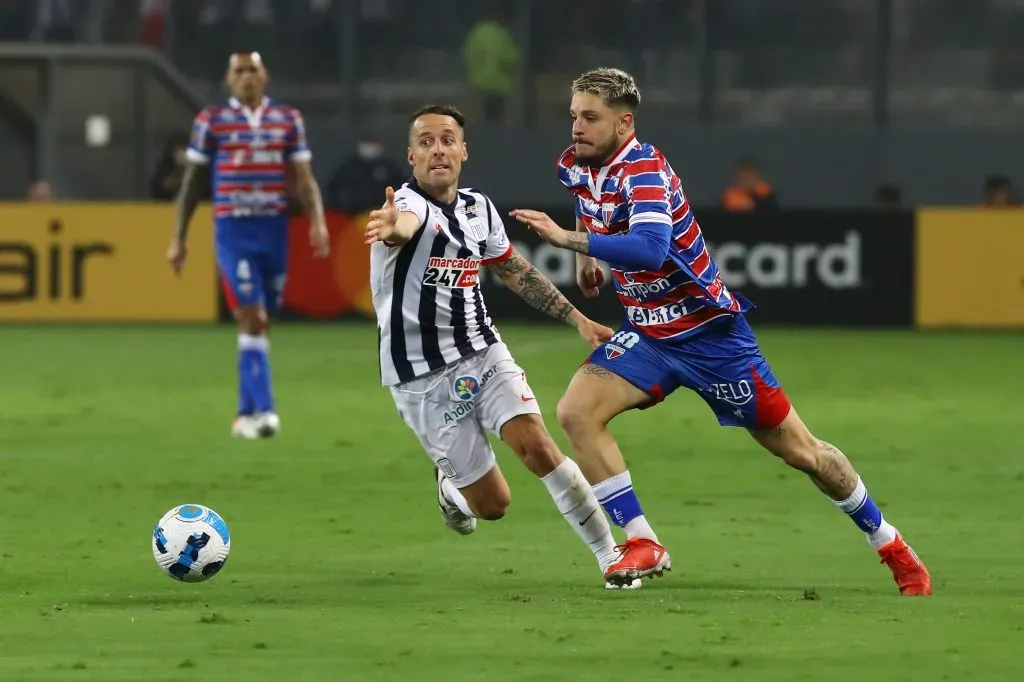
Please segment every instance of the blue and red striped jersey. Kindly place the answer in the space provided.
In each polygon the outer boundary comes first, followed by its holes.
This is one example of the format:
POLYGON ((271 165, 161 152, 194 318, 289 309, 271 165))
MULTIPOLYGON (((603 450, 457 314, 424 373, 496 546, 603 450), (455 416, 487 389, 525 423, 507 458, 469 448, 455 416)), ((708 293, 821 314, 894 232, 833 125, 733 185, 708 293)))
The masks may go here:
POLYGON ((290 162, 309 161, 312 156, 307 144, 305 130, 301 114, 297 109, 264 98, 262 104, 253 111, 232 97, 225 103, 203 109, 194 119, 187 156, 192 162, 212 165, 211 178, 215 217, 222 218, 284 215, 287 207, 286 186, 286 164, 290 162))
POLYGON ((627 319, 640 331, 655 339, 680 339, 699 332, 707 323, 719 317, 743 312, 751 307, 747 300, 729 291, 723 282, 718 266, 708 252, 699 226, 677 176, 663 154, 653 146, 630 137, 606 165, 596 168, 576 164, 573 145, 561 154, 557 166, 559 178, 574 197, 576 214, 590 232, 609 235, 627 234, 638 225, 656 225, 670 233, 668 256, 658 270, 629 271, 610 263, 616 291, 625 309, 627 319))

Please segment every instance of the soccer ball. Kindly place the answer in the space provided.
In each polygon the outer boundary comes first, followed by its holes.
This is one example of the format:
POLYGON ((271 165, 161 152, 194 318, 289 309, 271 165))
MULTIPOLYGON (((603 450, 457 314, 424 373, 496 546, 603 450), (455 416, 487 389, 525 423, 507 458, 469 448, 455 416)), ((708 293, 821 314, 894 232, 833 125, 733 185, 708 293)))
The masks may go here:
POLYGON ((153 532, 152 549, 156 562, 167 575, 184 582, 200 582, 211 578, 225 565, 230 549, 230 535, 226 524, 220 515, 208 507, 196 504, 185 504, 173 508, 160 519, 153 532))

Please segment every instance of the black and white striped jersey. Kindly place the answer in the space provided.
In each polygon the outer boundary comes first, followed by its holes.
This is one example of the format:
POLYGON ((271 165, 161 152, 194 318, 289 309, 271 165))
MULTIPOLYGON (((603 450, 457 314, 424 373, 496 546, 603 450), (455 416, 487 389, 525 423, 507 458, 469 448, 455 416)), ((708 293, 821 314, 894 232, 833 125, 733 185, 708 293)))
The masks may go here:
POLYGON ((500 341, 500 337, 487 312, 480 286, 480 268, 510 258, 512 250, 502 219, 488 197, 470 189, 459 190, 456 200, 450 204, 442 204, 428 195, 412 180, 395 192, 396 204, 400 211, 414 213, 421 224, 413 237, 405 244, 374 243, 371 247, 371 289, 378 325, 381 381, 383 385, 397 385, 427 374, 500 341))

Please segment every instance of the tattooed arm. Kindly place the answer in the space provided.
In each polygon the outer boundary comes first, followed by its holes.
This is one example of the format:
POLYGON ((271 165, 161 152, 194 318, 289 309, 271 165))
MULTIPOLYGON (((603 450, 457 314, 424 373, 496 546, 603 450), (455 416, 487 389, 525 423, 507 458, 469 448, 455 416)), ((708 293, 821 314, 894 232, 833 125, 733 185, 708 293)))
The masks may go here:
POLYGON ((181 187, 176 202, 176 212, 174 233, 167 254, 167 260, 176 274, 181 272, 187 258, 187 234, 191 219, 203 195, 204 182, 206 174, 202 165, 188 161, 183 176, 181 187))
POLYGON ((500 278, 509 289, 518 295, 533 308, 552 317, 578 327, 580 322, 586 319, 565 297, 555 286, 517 251, 513 249, 511 255, 506 259, 490 266, 491 270, 500 278))
POLYGON ((202 197, 206 178, 205 167, 192 161, 187 161, 178 196, 176 200, 176 214, 174 238, 185 242, 191 219, 202 197))

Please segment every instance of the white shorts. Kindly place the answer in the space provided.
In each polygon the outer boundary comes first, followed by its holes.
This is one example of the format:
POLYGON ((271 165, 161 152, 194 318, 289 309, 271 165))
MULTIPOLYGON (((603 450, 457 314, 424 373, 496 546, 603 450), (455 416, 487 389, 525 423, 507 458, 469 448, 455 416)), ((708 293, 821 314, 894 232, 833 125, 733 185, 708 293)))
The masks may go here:
POLYGON ((499 342, 486 350, 463 359, 437 372, 390 388, 398 411, 409 428, 414 432, 437 467, 458 488, 466 487, 483 477, 495 464, 495 455, 487 436, 487 430, 499 436, 502 426, 514 417, 525 414, 540 414, 538 403, 526 380, 524 371, 518 366, 504 343, 499 342))

